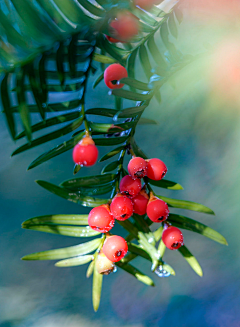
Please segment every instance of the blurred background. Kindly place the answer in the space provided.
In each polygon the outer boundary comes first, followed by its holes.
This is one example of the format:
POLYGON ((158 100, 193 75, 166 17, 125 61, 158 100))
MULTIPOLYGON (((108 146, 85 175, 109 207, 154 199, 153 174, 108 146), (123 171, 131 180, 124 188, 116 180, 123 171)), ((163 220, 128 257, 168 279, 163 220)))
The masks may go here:
MULTIPOLYGON (((9 159, 16 146, 9 137, 3 115, 0 115, 0 133, 2 141, 0 145, 0 216, 1 220, 0 265, 0 327, 47 327, 116 326, 133 327, 160 326, 175 327, 206 326, 213 327, 240 326, 239 236, 240 188, 240 39, 239 19, 240 7, 239 1, 205 1, 182 0, 184 17, 176 45, 185 54, 207 53, 174 76, 172 80, 162 88, 162 102, 160 106, 154 99, 143 115, 156 120, 158 125, 142 125, 137 128, 136 141, 150 157, 160 157, 168 166, 167 178, 180 183, 185 189, 181 191, 160 190, 162 195, 199 202, 215 210, 216 216, 181 211, 181 213, 207 224, 224 235, 229 243, 228 248, 199 235, 184 230, 185 243, 200 262, 204 273, 202 279, 194 273, 178 252, 166 251, 165 259, 176 271, 176 277, 160 278, 150 272, 150 263, 135 259, 134 264, 153 278, 156 284, 155 288, 145 286, 123 271, 104 277, 102 297, 99 311, 94 314, 91 301, 91 279, 85 279, 87 265, 70 268, 56 268, 52 261, 24 262, 19 260, 24 254, 78 244, 79 239, 24 230, 20 228, 22 222, 31 217, 48 214, 88 213, 89 209, 78 206, 49 193, 37 185, 34 180, 43 179, 57 184, 72 177, 73 165, 71 151, 51 160, 26 173, 26 168, 33 159, 63 140, 59 140, 9 159)), ((102 82, 94 92, 89 82, 87 108, 105 106, 109 91, 102 82)), ((77 175, 98 174, 104 164, 98 164, 94 168, 82 169, 77 175)), ((146 81, 140 69, 138 79, 146 81)), ((110 149, 100 148, 100 156, 110 149)), ((113 100, 109 95, 108 108, 112 106, 113 100)), ((116 233, 122 233, 121 227, 114 227, 116 233)))

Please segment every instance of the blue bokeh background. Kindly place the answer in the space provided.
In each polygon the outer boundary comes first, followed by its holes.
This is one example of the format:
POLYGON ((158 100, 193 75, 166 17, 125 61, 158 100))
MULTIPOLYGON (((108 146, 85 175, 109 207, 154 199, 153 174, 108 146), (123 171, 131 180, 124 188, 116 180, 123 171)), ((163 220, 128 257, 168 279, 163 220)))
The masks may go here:
MULTIPOLYGON (((0 217, 1 221, 0 264, 0 327, 37 327, 118 326, 133 327, 160 326, 177 327, 204 326, 213 327, 240 326, 239 238, 240 186, 240 118, 238 108, 230 102, 212 100, 208 75, 213 60, 211 56, 205 56, 177 74, 172 82, 163 87, 161 106, 154 99, 143 116, 156 120, 158 125, 142 125, 137 127, 136 138, 137 142, 150 157, 159 157, 168 165, 167 178, 180 183, 185 189, 181 191, 160 190, 162 195, 199 202, 211 207, 215 211, 216 216, 181 211, 186 215, 202 222, 222 233, 228 241, 229 247, 221 245, 199 235, 184 230, 185 242, 202 266, 204 274, 202 278, 198 277, 179 254, 173 251, 167 251, 164 258, 176 271, 176 277, 159 278, 150 272, 150 264, 137 259, 135 265, 152 276, 156 284, 155 288, 147 287, 122 271, 104 277, 101 305, 98 312, 94 313, 91 302, 91 279, 85 279, 86 266, 67 268, 55 268, 52 262, 24 262, 19 260, 24 254, 78 244, 78 239, 23 230, 19 227, 24 220, 38 215, 51 214, 88 213, 88 209, 67 201, 47 192, 33 181, 40 178, 57 184, 71 177, 73 165, 70 151, 26 173, 28 164, 45 150, 61 142, 58 140, 9 159, 10 155, 16 146, 9 137, 3 115, 0 116, 1 135, 0 150, 0 217)), ((224 25, 190 19, 185 10, 185 20, 179 31, 178 47, 185 53, 197 53, 205 50, 204 43, 212 44, 231 35, 234 25, 228 24, 228 33, 224 25)), ((100 84, 94 92, 89 85, 87 104, 87 108, 106 106, 106 100, 110 109, 113 102, 104 84, 100 84)), ((80 170, 79 175, 99 173, 104 164, 100 164, 92 168, 80 170)), ((122 233, 121 227, 114 227, 116 233, 122 233)), ((107 148, 100 148, 100 154, 107 153, 107 148)), ((144 76, 139 68, 139 79, 144 80, 144 76)), ((32 117, 37 121, 39 117, 32 117)))

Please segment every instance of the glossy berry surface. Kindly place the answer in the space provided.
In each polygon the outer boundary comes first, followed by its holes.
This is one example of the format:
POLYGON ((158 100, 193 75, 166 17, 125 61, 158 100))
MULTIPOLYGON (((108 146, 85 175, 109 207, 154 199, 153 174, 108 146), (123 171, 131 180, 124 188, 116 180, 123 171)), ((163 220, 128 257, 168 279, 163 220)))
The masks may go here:
POLYGON ((105 205, 103 205, 92 209, 89 214, 88 219, 88 223, 91 228, 96 231, 98 231, 104 233, 109 232, 107 231, 111 230, 114 225, 114 218, 111 214, 110 211, 109 206, 105 205))
POLYGON ((118 220, 123 221, 129 218, 133 213, 133 204, 131 200, 131 199, 126 196, 122 195, 118 196, 118 194, 112 201, 110 207, 111 214, 112 214, 114 218, 118 220))
POLYGON ((123 87, 125 85, 122 83, 118 84, 118 81, 129 76, 128 75, 126 68, 121 65, 116 63, 117 64, 113 64, 107 67, 104 72, 104 81, 107 87, 111 89, 118 89, 123 87))
POLYGON ((147 215, 151 221, 152 220, 154 222, 161 222, 167 219, 169 215, 169 209, 167 204, 162 200, 156 197, 153 197, 149 202, 147 206, 147 215))
POLYGON ((98 150, 94 142, 91 137, 86 136, 86 137, 81 140, 78 144, 76 144, 73 150, 73 160, 76 164, 84 166, 91 166, 95 164, 98 158, 98 150))
POLYGON ((156 0, 133 0, 133 4, 136 6, 138 6, 143 9, 148 10, 149 10, 154 6, 152 5, 156 4, 156 0))
POLYGON ((149 200, 147 194, 146 195, 145 191, 141 191, 138 195, 133 198, 132 197, 133 207, 133 212, 139 215, 143 215, 146 214, 146 210, 147 206, 149 200))
POLYGON ((133 179, 130 175, 126 175, 121 179, 120 186, 120 191, 123 195, 124 194, 135 197, 140 191, 141 189, 141 181, 138 179, 133 179))
POLYGON ((129 162, 128 167, 128 171, 132 178, 134 179, 138 178, 142 178, 147 175, 147 169, 148 165, 146 161, 143 158, 139 157, 133 157, 129 162))
POLYGON ((117 39, 124 41, 130 41, 133 37, 137 35, 139 31, 139 26, 138 19, 134 15, 127 11, 118 14, 115 20, 113 20, 110 24, 114 36, 117 39))
POLYGON ((172 226, 170 227, 169 227, 163 231, 162 238, 163 243, 165 244, 167 248, 171 250, 175 250, 179 248, 184 244, 184 240, 182 232, 176 227, 172 226))
POLYGON ((147 177, 153 180, 160 180, 165 176, 167 172, 167 168, 163 161, 157 158, 153 158, 148 161, 147 177))
POLYGON ((102 250, 103 252, 109 260, 113 262, 117 262, 121 260, 126 254, 128 250, 128 246, 126 241, 125 240, 125 239, 120 236, 115 235, 108 238, 107 238, 103 246, 102 250))

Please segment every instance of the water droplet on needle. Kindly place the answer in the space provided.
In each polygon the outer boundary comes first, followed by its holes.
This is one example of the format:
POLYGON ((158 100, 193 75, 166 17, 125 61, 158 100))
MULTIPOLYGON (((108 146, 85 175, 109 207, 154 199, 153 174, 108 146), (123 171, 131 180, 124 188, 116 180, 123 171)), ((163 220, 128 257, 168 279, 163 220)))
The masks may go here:
POLYGON ((171 274, 164 269, 163 265, 159 265, 154 272, 155 272, 158 277, 169 277, 171 274))

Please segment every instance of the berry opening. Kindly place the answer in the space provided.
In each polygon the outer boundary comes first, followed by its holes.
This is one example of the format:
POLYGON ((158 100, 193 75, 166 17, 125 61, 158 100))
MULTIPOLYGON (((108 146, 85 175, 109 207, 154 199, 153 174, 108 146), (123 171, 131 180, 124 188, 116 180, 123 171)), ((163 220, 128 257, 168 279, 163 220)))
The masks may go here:
POLYGON ((162 178, 166 175, 167 171, 166 169, 162 174, 161 178, 162 178))
POLYGON ((110 82, 114 85, 116 85, 118 82, 118 80, 113 80, 110 82))
POLYGON ((139 171, 134 174, 134 176, 136 176, 138 178, 143 178, 145 176, 144 171, 143 169, 139 171))
POLYGON ((171 245, 173 248, 177 248, 179 246, 179 242, 175 242, 171 245))
POLYGON ((120 250, 116 252, 115 255, 116 257, 120 257, 122 254, 122 250, 120 250))

